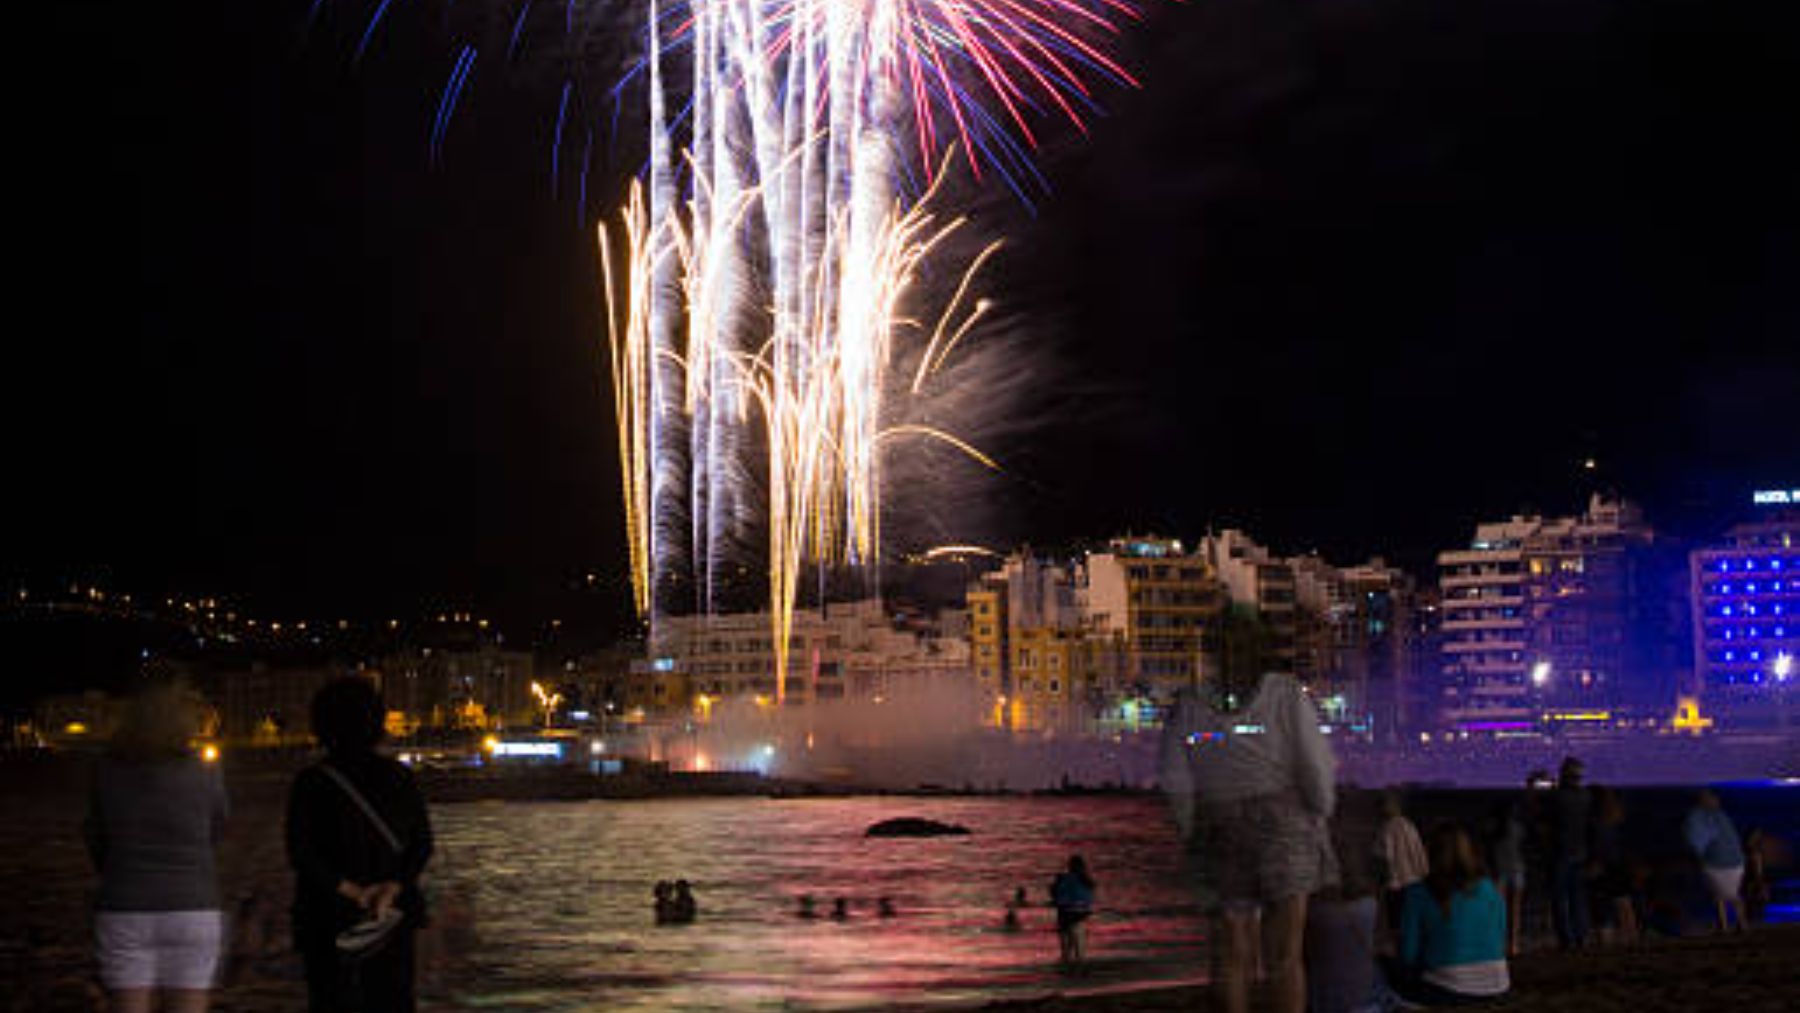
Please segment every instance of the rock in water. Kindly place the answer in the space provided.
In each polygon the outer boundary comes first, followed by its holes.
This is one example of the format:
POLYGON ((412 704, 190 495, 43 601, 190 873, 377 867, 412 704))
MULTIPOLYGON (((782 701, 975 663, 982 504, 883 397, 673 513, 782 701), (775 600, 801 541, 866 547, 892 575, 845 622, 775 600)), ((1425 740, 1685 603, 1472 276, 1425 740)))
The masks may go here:
POLYGON ((970 831, 964 826, 916 817, 900 817, 881 821, 870 826, 866 832, 866 837, 925 837, 969 835, 970 831))

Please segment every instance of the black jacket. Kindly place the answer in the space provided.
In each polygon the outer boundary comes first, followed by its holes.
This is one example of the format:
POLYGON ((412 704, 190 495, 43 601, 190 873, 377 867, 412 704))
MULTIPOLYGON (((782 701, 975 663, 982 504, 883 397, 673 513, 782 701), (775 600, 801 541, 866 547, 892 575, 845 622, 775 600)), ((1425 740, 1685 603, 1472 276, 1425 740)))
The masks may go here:
POLYGON ((337 893, 337 886, 343 879, 363 885, 392 880, 403 885, 398 904, 415 926, 423 921, 424 901, 417 882, 434 848, 425 802, 409 769, 396 761, 373 753, 331 756, 324 760, 354 785, 403 844, 397 853, 344 789, 316 764, 297 774, 290 792, 286 830, 288 856, 295 873, 294 929, 296 943, 302 947, 326 941, 364 916, 357 906, 337 893))

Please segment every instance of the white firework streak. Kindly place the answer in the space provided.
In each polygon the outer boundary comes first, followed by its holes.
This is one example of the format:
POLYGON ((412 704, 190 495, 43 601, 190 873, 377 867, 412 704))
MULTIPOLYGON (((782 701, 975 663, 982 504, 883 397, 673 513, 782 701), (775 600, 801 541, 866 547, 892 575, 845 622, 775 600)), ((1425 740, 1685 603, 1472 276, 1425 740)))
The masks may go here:
MULTIPOLYGON (((675 159, 660 117, 667 103, 652 96, 652 166, 649 198, 636 186, 619 230, 629 261, 622 283, 603 251, 612 316, 612 351, 636 602, 655 620, 681 544, 686 543, 700 611, 711 607, 711 589, 748 517, 767 517, 770 631, 776 657, 776 697, 785 701, 794 612, 806 566, 875 563, 880 555, 880 443, 906 434, 944 441, 993 466, 975 447, 930 426, 883 426, 882 397, 898 331, 914 328, 926 342, 914 388, 942 363, 986 306, 963 312, 970 277, 998 246, 982 250, 933 327, 918 327, 901 315, 922 264, 964 221, 938 222, 927 209, 934 190, 909 207, 896 186, 896 123, 904 108, 890 78, 872 70, 832 88, 823 129, 810 122, 816 75, 788 65, 787 101, 777 101, 770 64, 751 57, 768 46, 758 7, 740 2, 695 4, 693 142, 686 155, 694 192, 683 206, 672 201, 675 159), (746 461, 754 425, 767 454, 762 502, 754 494, 746 461)), ((827 40, 864 53, 863 23, 833 15, 827 40)), ((652 51, 652 88, 662 86, 661 52, 652 51)), ((795 61, 829 59, 814 47, 798 47, 795 61)), ((832 77, 854 72, 856 61, 834 61, 832 77)), ((603 224, 600 247, 611 247, 603 224)))

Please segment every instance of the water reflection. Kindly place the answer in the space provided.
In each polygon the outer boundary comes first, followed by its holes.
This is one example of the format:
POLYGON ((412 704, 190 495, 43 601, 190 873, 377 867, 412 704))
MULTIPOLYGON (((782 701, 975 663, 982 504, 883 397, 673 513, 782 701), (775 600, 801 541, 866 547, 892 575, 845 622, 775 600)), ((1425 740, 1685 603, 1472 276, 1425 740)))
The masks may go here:
POLYGON ((464 893, 474 914, 474 952, 458 958, 462 970, 448 997, 458 1005, 537 1010, 614 1009, 830 1008, 965 1003, 980 998, 1191 980, 1201 969, 1201 922, 1179 877, 1173 836, 1157 802, 1134 799, 864 799, 840 800, 732 800, 459 805, 443 807, 435 814, 442 850, 436 889, 464 893), (1055 968, 1054 913, 1044 905, 1049 877, 1076 851, 1086 854, 1100 884, 1102 906, 1089 935, 1093 966, 1078 980, 1065 979, 1055 968), (696 925, 655 926, 650 889, 658 879, 692 880, 701 909, 696 925), (921 815, 969 826, 972 836, 929 839, 868 839, 862 833, 870 823, 898 815, 921 815), (814 895, 823 914, 838 895, 851 900, 848 921, 795 917, 800 895, 814 895), (1033 900, 1019 933, 1002 930, 1006 901, 1021 884, 1033 900), (882 895, 893 898, 898 916, 880 920, 875 906, 882 895))

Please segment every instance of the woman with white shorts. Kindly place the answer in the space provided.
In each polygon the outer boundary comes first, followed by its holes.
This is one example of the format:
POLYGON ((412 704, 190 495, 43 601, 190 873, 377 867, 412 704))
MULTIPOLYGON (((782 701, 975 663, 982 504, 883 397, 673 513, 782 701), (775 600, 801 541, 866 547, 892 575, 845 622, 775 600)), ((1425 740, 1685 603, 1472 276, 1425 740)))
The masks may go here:
POLYGON ((84 830, 89 850, 101 877, 95 922, 96 946, 101 980, 112 996, 112 1009, 121 1013, 149 1013, 160 993, 163 1010, 198 1013, 205 1010, 218 972, 224 933, 214 854, 226 813, 226 798, 219 768, 196 753, 191 744, 200 727, 200 700, 184 685, 160 680, 133 699, 98 769, 84 830))
POLYGON ((1745 863, 1745 856, 1740 837, 1716 794, 1707 788, 1698 793, 1697 803, 1684 820, 1683 833, 1690 848, 1700 862, 1704 879, 1715 907, 1718 929, 1723 932, 1734 926, 1740 931, 1745 929, 1743 909, 1739 894, 1745 863))

